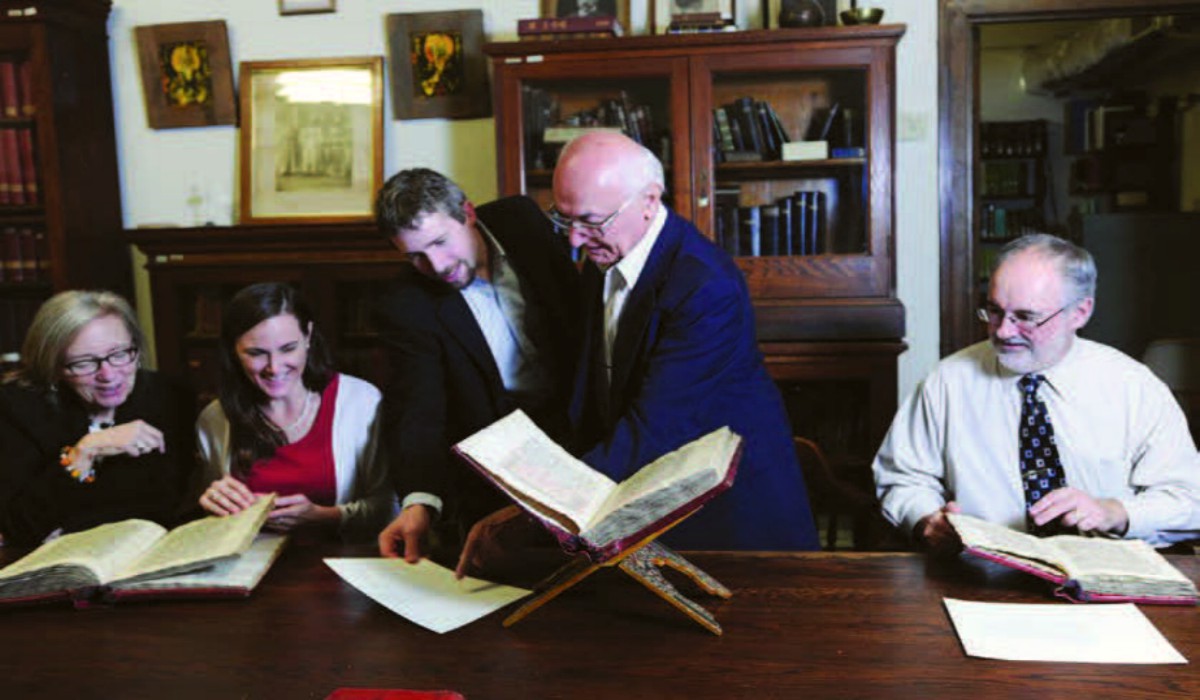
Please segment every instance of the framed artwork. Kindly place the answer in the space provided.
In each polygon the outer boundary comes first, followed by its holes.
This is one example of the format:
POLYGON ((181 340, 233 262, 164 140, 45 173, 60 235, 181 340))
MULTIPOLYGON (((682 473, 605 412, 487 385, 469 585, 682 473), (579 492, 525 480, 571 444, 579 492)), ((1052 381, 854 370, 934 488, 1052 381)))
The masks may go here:
POLYGON ((290 15, 324 13, 336 12, 336 0, 278 0, 279 15, 290 15))
POLYGON ((154 129, 236 124, 236 103, 234 99, 232 69, 225 21, 205 21, 143 26, 135 28, 149 126, 154 129))
POLYGON ((809 9, 820 8, 816 11, 821 22, 808 26, 835 26, 838 20, 837 5, 837 0, 813 0, 809 3, 802 3, 786 0, 762 0, 762 10, 763 14, 762 25, 763 29, 778 29, 782 26, 779 21, 781 11, 784 5, 801 5, 809 9))
POLYGON ((736 0, 652 0, 651 33, 660 34, 665 33, 674 19, 681 15, 708 15, 717 17, 717 23, 734 24, 736 17, 736 0))
POLYGON ((382 102, 382 57, 364 57, 254 62, 241 62, 239 75, 241 115, 240 144, 240 219, 242 223, 372 220, 373 199, 382 182, 383 161, 382 102))
POLYGON ((616 17, 625 31, 630 32, 630 0, 541 0, 541 16, 547 18, 592 17, 616 17))
POLYGON ((391 14, 387 16, 387 25, 392 85, 393 111, 395 119, 446 118, 475 118, 491 116, 491 102, 488 90, 485 58, 482 52, 482 10, 391 14))

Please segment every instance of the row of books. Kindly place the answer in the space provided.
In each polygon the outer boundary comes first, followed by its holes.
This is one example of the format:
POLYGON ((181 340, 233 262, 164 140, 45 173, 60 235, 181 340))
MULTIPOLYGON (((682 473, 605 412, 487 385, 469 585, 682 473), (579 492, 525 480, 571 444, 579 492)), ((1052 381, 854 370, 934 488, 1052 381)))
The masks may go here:
POLYGON ((781 158, 784 144, 791 140, 778 115, 769 103, 745 96, 725 105, 713 109, 715 156, 716 162, 727 162, 777 160, 781 158))
POLYGON ((0 299, 0 357, 5 361, 15 361, 19 354, 26 332, 42 303, 42 299, 30 298, 21 298, 17 299, 0 299))
POLYGON ((50 266, 46 235, 43 230, 27 226, 7 226, 0 233, 0 282, 41 282, 49 280, 50 266))
POLYGON ((0 205, 34 205, 40 203, 39 188, 39 170, 35 155, 33 130, 29 127, 8 127, 0 129, 0 205))
POLYGON ((6 118, 28 118, 35 114, 34 96, 32 90, 32 78, 31 65, 28 60, 15 60, 11 58, 0 58, 0 113, 6 118))
POLYGON ((984 122, 981 126, 980 152, 982 157, 1039 157, 1046 154, 1047 146, 1047 124, 1045 120, 1031 120, 1029 121, 997 122, 984 122))
POLYGON ((1036 178, 1038 170, 1034 165, 1034 161, 1026 160, 1004 160, 983 162, 983 189, 982 194, 986 196, 1029 197, 1033 196, 1037 193, 1036 178))
POLYGON ((632 99, 628 92, 622 90, 614 97, 602 98, 591 107, 563 115, 556 93, 524 84, 522 88, 522 98, 526 113, 523 126, 526 146, 526 163, 537 169, 552 169, 563 145, 572 139, 590 130, 603 129, 619 130, 657 155, 662 162, 669 163, 671 159, 671 141, 667 130, 656 126, 651 105, 632 99))
POLYGON ((726 195, 718 193, 716 212, 716 242, 732 256, 797 256, 822 254, 827 252, 828 236, 828 213, 825 193, 817 191, 798 191, 773 203, 753 206, 739 206, 732 191, 726 195))
POLYGON ((1044 232, 1044 218, 1039 210, 1032 208, 1009 208, 989 204, 984 207, 981 225, 981 239, 987 241, 1005 241, 1032 233, 1044 232))

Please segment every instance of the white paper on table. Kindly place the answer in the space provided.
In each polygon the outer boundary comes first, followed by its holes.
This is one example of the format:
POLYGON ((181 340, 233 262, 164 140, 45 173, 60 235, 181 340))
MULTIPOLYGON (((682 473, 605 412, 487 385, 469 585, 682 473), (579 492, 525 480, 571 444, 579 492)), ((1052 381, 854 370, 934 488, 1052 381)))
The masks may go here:
POLYGON ((409 564, 401 559, 367 558, 327 558, 323 560, 344 580, 377 602, 409 620, 438 633, 444 633, 474 621, 526 595, 531 591, 468 577, 455 581, 453 571, 425 559, 416 564, 409 564))
POLYGON ((1025 604, 974 602, 945 598, 944 602, 967 656, 1007 660, 1094 663, 1168 664, 1189 663, 1162 635, 1134 604, 1065 605, 1059 604, 1025 604))

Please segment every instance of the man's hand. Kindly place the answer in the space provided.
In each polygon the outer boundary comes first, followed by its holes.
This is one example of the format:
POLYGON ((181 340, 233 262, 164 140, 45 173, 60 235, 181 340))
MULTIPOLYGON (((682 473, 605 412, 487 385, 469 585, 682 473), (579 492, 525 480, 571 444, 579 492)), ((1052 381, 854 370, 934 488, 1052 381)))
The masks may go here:
POLYGON ((379 534, 378 541, 381 555, 390 558, 396 558, 402 555, 396 545, 403 542, 403 557, 407 563, 417 563, 425 554, 422 549, 422 543, 431 526, 433 515, 429 507, 422 504, 415 504, 406 508, 379 534))
POLYGON ((460 579, 469 573, 474 573, 483 569, 488 560, 503 550, 500 538, 503 532, 523 522, 521 509, 515 505, 510 505, 492 513, 475 523, 468 534, 455 573, 455 578, 460 579))
POLYGON ((961 513, 961 508, 952 500, 940 509, 920 519, 914 529, 914 533, 918 542, 922 543, 933 555, 950 555, 957 554, 962 548, 961 540, 946 516, 947 513, 961 513))
POLYGON ((1040 526, 1061 517, 1063 525, 1076 527, 1082 532, 1094 531, 1122 535, 1128 530, 1128 515, 1123 505, 1115 499, 1096 499, 1076 488, 1064 487, 1050 492, 1031 507, 1029 512, 1036 524, 1040 526))

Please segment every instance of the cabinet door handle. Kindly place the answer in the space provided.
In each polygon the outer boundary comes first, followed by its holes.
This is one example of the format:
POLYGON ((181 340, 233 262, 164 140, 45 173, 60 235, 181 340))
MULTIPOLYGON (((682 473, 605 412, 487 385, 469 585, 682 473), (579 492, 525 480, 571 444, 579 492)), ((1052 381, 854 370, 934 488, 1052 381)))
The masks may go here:
POLYGON ((709 206, 709 173, 705 170, 700 173, 699 190, 699 195, 697 199, 697 208, 705 208, 709 206))

